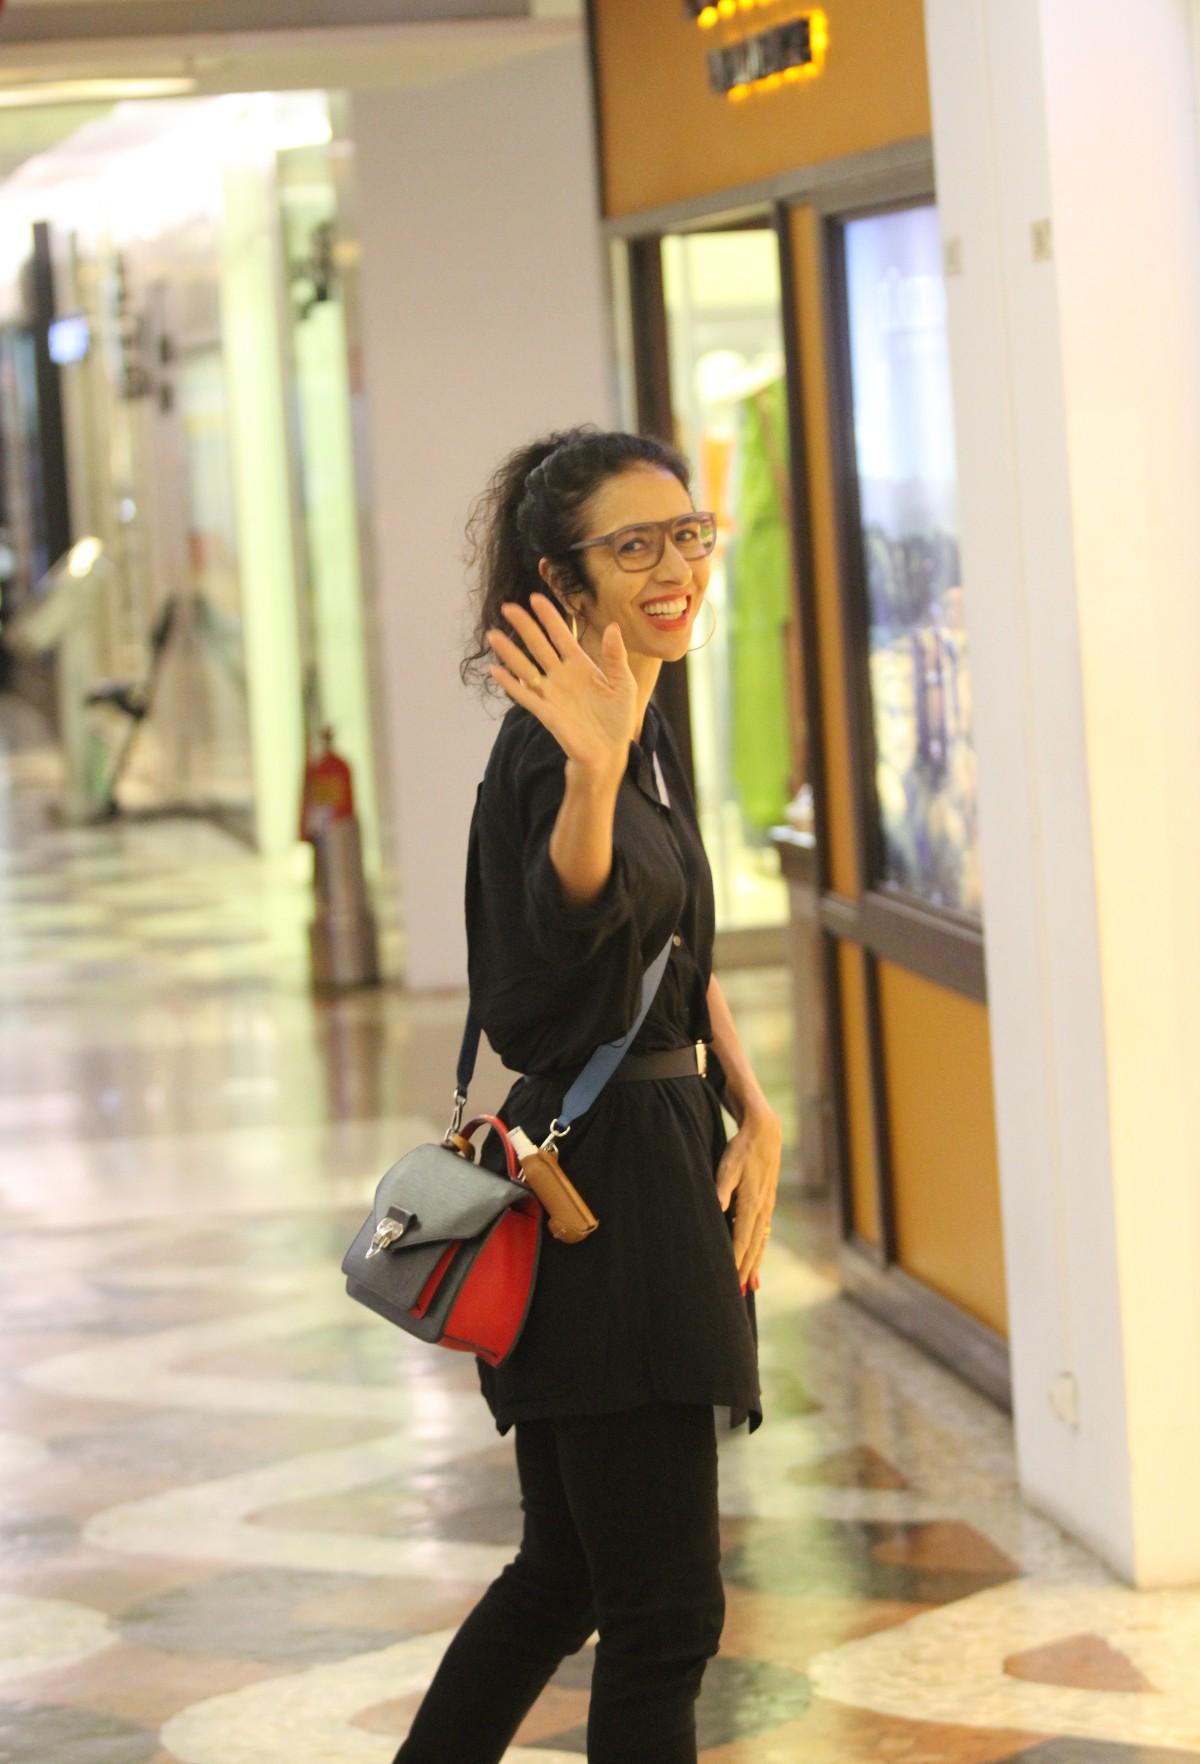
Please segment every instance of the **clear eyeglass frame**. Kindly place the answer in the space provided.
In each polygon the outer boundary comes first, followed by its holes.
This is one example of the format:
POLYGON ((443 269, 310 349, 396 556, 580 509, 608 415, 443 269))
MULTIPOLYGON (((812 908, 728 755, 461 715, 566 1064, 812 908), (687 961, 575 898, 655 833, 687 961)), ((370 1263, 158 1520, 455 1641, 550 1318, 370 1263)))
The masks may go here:
POLYGON ((695 561, 712 553, 717 539, 717 517, 709 511, 694 511, 687 514, 656 522, 630 523, 609 533, 578 542, 570 547, 573 552, 602 546, 608 548, 618 566, 630 574, 657 567, 663 557, 668 533, 675 548, 686 561, 695 561))

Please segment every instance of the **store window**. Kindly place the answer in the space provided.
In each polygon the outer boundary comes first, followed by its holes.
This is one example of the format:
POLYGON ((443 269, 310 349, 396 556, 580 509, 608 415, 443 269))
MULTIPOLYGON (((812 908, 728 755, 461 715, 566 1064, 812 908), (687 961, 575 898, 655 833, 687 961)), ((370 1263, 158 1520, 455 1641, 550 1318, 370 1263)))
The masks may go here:
MULTIPOLYGON (((717 513, 718 537, 708 596, 717 621, 711 639, 688 658, 688 682, 698 809, 714 879, 719 930, 741 930, 784 924, 787 914, 786 892, 768 830, 782 821, 802 784, 799 659, 793 608, 787 418, 778 249, 773 230, 758 227, 666 237, 661 244, 675 435, 694 465, 696 503, 717 513)), ((702 610, 696 638, 707 634, 709 614, 702 610)))
POLYGON ((977 918, 981 913, 976 770, 972 739, 969 657, 959 553, 954 442, 945 300, 936 209, 922 206, 850 220, 843 229, 848 334, 874 744, 879 876, 884 885, 917 896, 930 905, 977 918))

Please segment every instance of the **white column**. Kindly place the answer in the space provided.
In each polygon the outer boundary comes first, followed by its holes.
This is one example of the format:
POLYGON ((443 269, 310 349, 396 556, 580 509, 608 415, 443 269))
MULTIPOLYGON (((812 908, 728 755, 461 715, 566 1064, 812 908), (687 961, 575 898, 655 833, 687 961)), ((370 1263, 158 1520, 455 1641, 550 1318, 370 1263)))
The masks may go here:
POLYGON ((1138 1585, 1183 1584, 1200 1576, 1200 1135, 1196 1105, 1200 1056, 1200 691, 1200 180, 1189 0, 925 0, 939 202, 947 259, 964 556, 980 776, 986 924, 1019 1455, 1025 1493, 1138 1585))
POLYGON ((365 352, 392 786, 408 984, 417 989, 464 984, 463 882, 466 839, 472 803, 496 726, 457 676, 467 626, 464 527, 470 506, 505 452, 546 430, 582 421, 610 422, 604 289, 596 221, 595 171, 583 44, 579 41, 426 89, 360 94, 354 105, 365 352))
POLYGON ((281 858, 296 848, 304 764, 303 692, 297 595, 297 534, 291 468, 283 346, 279 220, 274 185, 275 151, 270 103, 251 98, 230 127, 222 185, 221 284, 222 322, 235 496, 258 842, 265 855, 281 858))

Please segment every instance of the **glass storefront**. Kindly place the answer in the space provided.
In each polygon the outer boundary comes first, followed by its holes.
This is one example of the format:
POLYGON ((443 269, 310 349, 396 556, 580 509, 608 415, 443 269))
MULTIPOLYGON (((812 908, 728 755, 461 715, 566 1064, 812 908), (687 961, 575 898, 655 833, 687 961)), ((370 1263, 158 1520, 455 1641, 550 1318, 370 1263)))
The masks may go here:
MULTIPOLYGON (((677 441, 694 464, 696 504, 716 513, 719 528, 708 597, 717 620, 710 640, 688 657, 688 687, 699 814, 714 877, 719 930, 742 930, 785 923, 786 892, 768 830, 782 821, 801 784, 796 756, 803 752, 798 646, 793 609, 788 444, 778 246, 772 229, 758 227, 665 237, 661 246, 670 364, 671 402, 677 441)), ((696 636, 702 641, 710 625, 703 611, 696 636)))
POLYGON ((293 92, 119 106, 39 158, 31 191, 19 171, 0 189, 0 386, 3 390, 4 512, 13 574, 26 593, 48 562, 36 501, 36 404, 28 394, 30 338, 22 323, 31 216, 49 215, 57 308, 84 340, 58 367, 66 412, 74 530, 99 536, 113 567, 93 620, 97 627, 90 717, 112 776, 123 755, 115 800, 129 812, 178 808, 213 813, 274 855, 287 856, 295 845, 306 735, 329 721, 353 766, 369 868, 378 874, 381 844, 362 593, 361 510, 353 436, 345 285, 356 248, 345 229, 329 93, 293 92), (131 715, 150 702, 130 745, 131 715))
POLYGON ((981 915, 976 770, 972 740, 969 658, 958 544, 954 442, 945 300, 936 209, 927 205, 850 220, 843 229, 858 498, 869 633, 869 672, 875 745, 880 878, 885 885, 919 897, 928 904, 975 917, 981 915))

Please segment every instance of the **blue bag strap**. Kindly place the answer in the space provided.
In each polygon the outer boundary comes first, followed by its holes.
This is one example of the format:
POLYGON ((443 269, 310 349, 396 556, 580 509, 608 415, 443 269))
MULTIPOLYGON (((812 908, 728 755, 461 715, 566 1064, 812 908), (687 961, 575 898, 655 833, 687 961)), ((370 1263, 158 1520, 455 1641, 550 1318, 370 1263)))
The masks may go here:
POLYGON ((551 1139, 561 1137, 569 1128, 571 1123, 591 1107, 620 1063, 646 1018, 665 973, 673 944, 670 936, 643 977, 640 1008, 633 1026, 619 1041, 602 1045, 596 1049, 567 1092, 551 1131, 551 1139))
MULTIPOLYGON (((664 976, 673 945, 673 935, 667 941, 643 976, 639 1013, 630 1030, 618 1041, 602 1045, 595 1050, 568 1090, 550 1133, 551 1141, 563 1136, 573 1121, 592 1106, 618 1066, 645 1020, 664 976)), ((482 1030, 472 1010, 468 1010, 456 1071, 455 1116, 450 1131, 458 1131, 477 1059, 482 1030)))
POLYGON ((456 1070, 455 1101, 465 1103, 476 1065, 481 1036, 481 1027, 473 1012, 469 1007, 466 1019, 456 1070))
MULTIPOLYGON (((618 1066, 645 1021, 666 971, 674 941, 673 933, 644 974, 638 1016, 627 1034, 617 1042, 604 1044, 596 1049, 567 1092, 558 1115, 552 1124, 546 1144, 551 1146, 568 1131, 572 1122, 592 1106, 618 1066)), ((469 1088, 475 1070, 482 1029, 470 1007, 467 1014, 456 1070, 455 1109, 450 1131, 455 1133, 461 1125, 469 1088)), ((656 750, 652 758, 657 790, 663 806, 669 810, 670 798, 656 750)))

